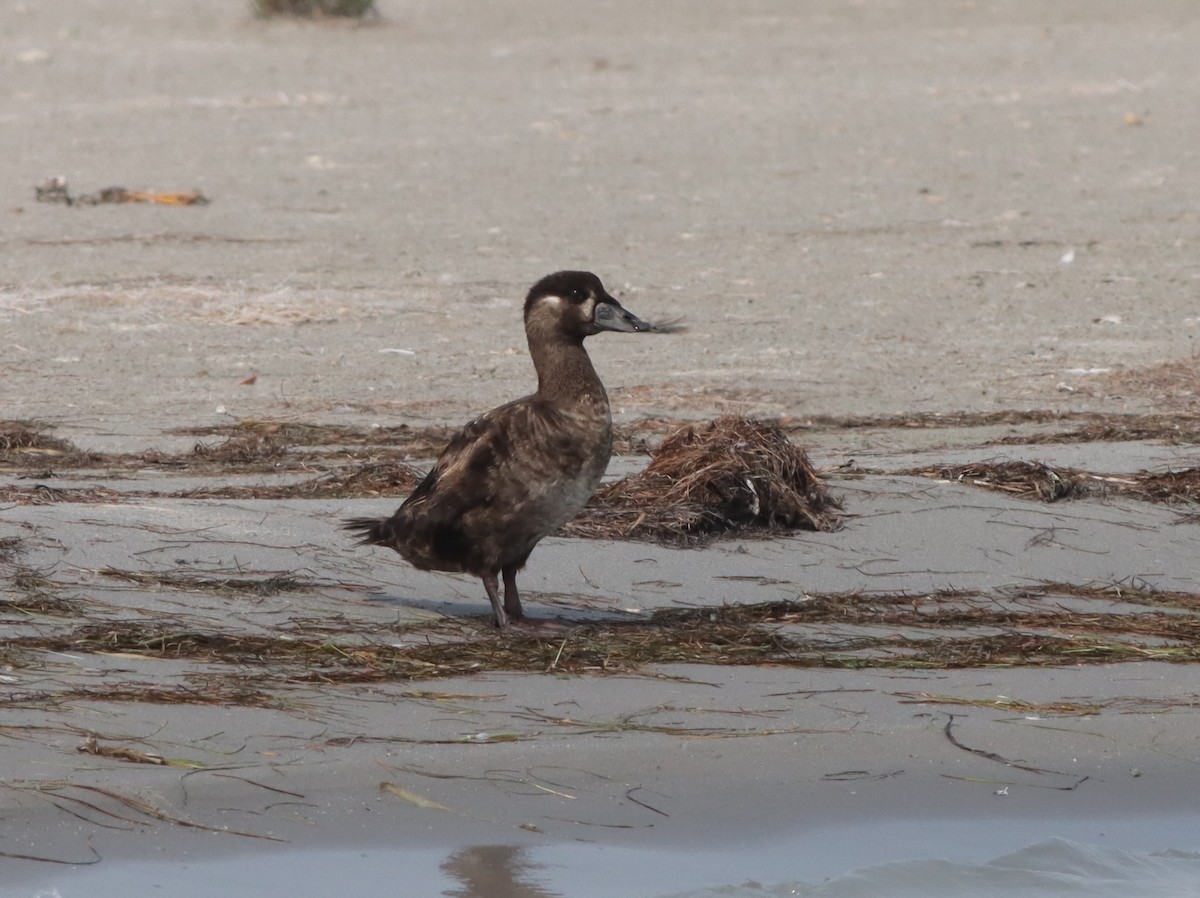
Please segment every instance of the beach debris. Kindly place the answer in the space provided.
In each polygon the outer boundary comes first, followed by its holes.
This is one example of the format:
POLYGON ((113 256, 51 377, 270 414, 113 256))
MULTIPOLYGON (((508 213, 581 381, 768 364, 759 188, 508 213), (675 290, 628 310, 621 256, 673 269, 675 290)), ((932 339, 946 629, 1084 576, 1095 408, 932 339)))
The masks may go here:
POLYGON ((944 729, 944 733, 948 741, 957 748, 967 752, 996 762, 1008 767, 1038 774, 1053 773, 1057 772, 1020 763, 988 750, 967 746, 958 739, 952 730, 955 718, 955 714, 948 714, 944 729))
POLYGON ((1126 475, 1092 473, 1064 467, 1056 467, 1033 461, 1009 461, 1005 462, 983 462, 964 465, 931 467, 900 472, 906 474, 968 484, 1046 502, 1107 495, 1115 495, 1158 503, 1185 503, 1200 502, 1200 468, 1187 468, 1176 471, 1155 472, 1143 471, 1126 475))
POLYGON ((145 800, 121 793, 115 790, 81 783, 74 783, 63 780, 53 781, 37 780, 28 784, 14 784, 13 788, 30 789, 57 799, 54 803, 62 810, 68 810, 61 802, 69 802, 116 820, 143 827, 150 820, 208 832, 283 842, 288 839, 266 833, 258 833, 234 829, 226 826, 212 826, 175 815, 145 800), (66 790, 81 790, 88 798, 72 794, 66 790), (113 803, 107 808, 101 806, 100 799, 109 799, 103 804, 113 803), (126 816, 131 813, 141 816, 126 816))
POLYGON ((491 817, 471 813, 455 809, 428 798, 389 781, 384 781, 379 784, 380 791, 397 797, 421 809, 441 811, 457 815, 465 818, 493 824, 507 825, 516 828, 534 832, 542 832, 536 825, 527 823, 513 823, 491 817))
POLYGON ((378 15, 375 5, 375 0, 251 0, 252 7, 256 15, 263 18, 282 16, 301 18, 361 18, 369 14, 378 15))
POLYGON ((0 851, 0 857, 16 860, 23 860, 69 866, 84 866, 96 864, 103 860, 89 840, 84 846, 92 853, 92 858, 83 860, 73 860, 37 855, 0 851))
POLYGON ((822 776, 822 782, 864 782, 877 781, 895 777, 904 774, 903 769, 897 769, 882 773, 878 773, 867 770, 851 769, 827 773, 822 776))
MULTIPOLYGON (((839 528, 838 501, 831 497, 802 450, 787 439, 789 429, 938 426, 934 419, 846 419, 779 424, 729 416, 706 424, 682 423, 670 418, 643 419, 618 427, 613 439, 622 452, 651 454, 652 461, 645 471, 603 487, 580 516, 563 530, 581 537, 645 539, 675 545, 699 545, 724 533, 767 534, 797 529, 832 530, 839 528), (668 433, 656 449, 655 436, 668 433)), ((407 459, 435 456, 452 434, 445 426, 362 427, 248 420, 229 425, 189 429, 178 433, 226 436, 221 442, 197 442, 190 451, 171 453, 153 450, 130 454, 88 452, 46 432, 45 425, 32 421, 0 421, 0 467, 22 471, 21 478, 52 479, 58 470, 100 468, 113 472, 157 467, 209 474, 262 472, 279 475, 320 472, 302 481, 248 485, 217 482, 173 493, 92 486, 53 487, 47 484, 0 484, 0 501, 29 505, 114 502, 144 497, 206 499, 356 498, 405 495, 423 476, 407 459)), ((1028 460, 926 466, 894 473, 958 482, 1041 501, 1118 496, 1143 501, 1173 504, 1200 503, 1200 468, 1124 473, 1095 473, 1028 460)), ((1063 416, 1046 413, 1021 420, 1082 421, 1081 427, 1036 437, 1042 444, 1161 440, 1172 443, 1200 442, 1200 415, 1135 415, 1063 416)), ((1008 422, 989 415, 978 421, 949 416, 945 426, 982 426, 1008 422)), ((988 444, 1028 444, 1029 435, 989 440, 988 444)), ((857 476, 882 473, 854 468, 845 471, 857 476)), ((1187 514, 1180 523, 1200 520, 1187 514)))
POLYGON ((51 505, 61 503, 88 504, 102 504, 119 501, 127 495, 117 491, 103 487, 58 488, 42 483, 36 483, 31 485, 20 485, 0 484, 0 502, 34 506, 51 505))
POLYGON ((111 186, 89 194, 71 195, 65 177, 58 176, 47 179, 35 187, 36 202, 63 204, 69 206, 110 204, 143 203, 178 206, 206 205, 211 201, 199 190, 180 192, 154 192, 134 190, 118 186, 111 186))
MULTIPOLYGON (((191 674, 177 682, 113 676, 101 685, 57 683, 45 691, 8 691, 0 701, 2 708, 53 707, 76 701, 200 704, 282 709, 302 707, 310 690, 369 683, 402 683, 503 672, 593 674, 662 676, 652 665, 774 666, 790 668, 928 670, 1071 666, 1150 660, 1194 664, 1200 662, 1200 594, 1150 589, 1134 581, 1098 584, 1049 583, 1000 591, 944 590, 932 593, 860 592, 810 594, 801 600, 658 610, 647 621, 602 621, 578 625, 551 641, 527 635, 497 635, 488 622, 447 619, 363 629, 360 621, 339 617, 295 618, 283 629, 258 635, 235 629, 237 621, 171 621, 156 613, 150 618, 116 618, 13 634, 0 651, 8 671, 43 665, 43 653, 183 661, 206 667, 203 676, 191 674), (394 632, 405 633, 405 645, 395 645, 394 632)), ((689 737, 766 736, 757 712, 741 712, 753 718, 750 726, 707 731, 632 718, 623 720, 581 719, 527 709, 528 719, 594 733, 639 730, 689 737)), ((919 693, 910 697, 923 702, 974 705, 1012 713, 1092 713, 1084 704, 1034 706, 1002 698, 980 702, 919 693)), ((488 732, 454 736, 453 743, 487 745, 521 739, 524 734, 488 732)), ((1159 708, 1178 700, 1121 698, 1120 708, 1159 708)), ((164 583, 148 577, 137 586, 159 594, 164 583)), ((409 692, 410 697, 443 700, 437 693, 409 692)), ((416 737, 388 737, 394 741, 431 741, 416 737)), ((452 693, 445 699, 480 698, 452 693)))
POLYGON ((704 424, 689 424, 677 430, 650 452, 652 460, 644 471, 600 488, 580 517, 563 528, 569 534, 599 538, 644 539, 679 545, 696 545, 727 532, 775 533, 794 530, 834 531, 840 527, 839 502, 831 494, 812 466, 804 450, 792 443, 777 424, 729 415, 704 424))
MULTIPOLYGON (((228 444, 198 442, 191 452, 171 453, 153 450, 130 454, 102 453, 80 450, 68 440, 49 435, 49 426, 38 421, 0 420, 0 463, 26 469, 51 465, 54 469, 94 467, 124 470, 156 466, 215 471, 227 467, 237 470, 310 471, 315 467, 328 469, 344 463, 435 458, 456 431, 445 425, 364 426, 308 423, 287 420, 245 419, 232 423, 172 430, 171 435, 241 438, 228 444)), ((1014 434, 987 439, 982 445, 1140 441, 1159 440, 1171 443, 1200 443, 1200 415, 1193 413, 1131 415, 1030 411, 981 413, 919 414, 903 416, 785 418, 775 423, 786 434, 815 431, 963 428, 1052 424, 1075 427, 1055 432, 1014 434)), ((670 417, 650 417, 614 426, 614 451, 621 455, 650 454, 658 439, 696 423, 670 417)), ((1186 377, 1200 391, 1200 377, 1193 371, 1171 370, 1182 386, 1186 377)))
POLYGON ((165 765, 169 762, 161 755, 142 751, 125 746, 118 746, 102 745, 95 734, 89 734, 83 743, 76 747, 78 751, 92 755, 137 763, 160 765, 165 765))
POLYGON ((1184 443, 1200 443, 1200 416, 1181 414, 1152 414, 1148 415, 1102 415, 1073 429, 1031 436, 1026 434, 1009 436, 990 441, 993 445, 1026 445, 1034 442, 1044 444, 1158 441, 1175 444, 1184 443))
POLYGON ((40 619, 77 617, 83 613, 84 603, 76 598, 61 594, 59 585, 47 577, 44 572, 21 564, 14 564, 0 552, 0 564, 4 564, 3 581, 8 588, 0 591, 0 616, 17 616, 40 619))
POLYGON ((12 563, 23 552, 25 547, 24 542, 20 537, 0 537, 0 564, 12 563))
POLYGON ((1142 367, 1115 371, 1105 379, 1104 388, 1123 396, 1139 396, 1151 399, 1156 406, 1183 413, 1182 417, 1196 421, 1196 411, 1200 404, 1200 367, 1194 357, 1142 367))
POLYGON ((67 183, 64 177, 58 176, 47 179, 35 187, 35 197, 37 202, 56 203, 72 205, 74 201, 67 189, 67 183))
POLYGON ((40 64, 48 62, 52 58, 49 52, 40 48, 29 48, 18 53, 16 57, 17 61, 23 64, 40 64))
POLYGON ((196 459, 211 462, 220 462, 241 465, 274 461, 285 455, 289 446, 283 441, 269 434, 247 434, 228 438, 223 442, 215 444, 198 443, 193 447, 192 454, 196 459))
POLYGON ((215 592, 228 595, 264 597, 293 592, 310 591, 318 588, 341 585, 312 578, 296 576, 288 572, 262 572, 256 577, 237 577, 215 572, 199 572, 186 570, 136 571, 105 567, 96 572, 101 576, 123 580, 144 585, 194 591, 215 592))
POLYGON ((48 460, 70 459, 74 462, 89 458, 67 440, 48 435, 44 424, 34 421, 15 420, 11 421, 0 421, 0 464, 40 464, 48 460))
POLYGON ((1100 701, 1072 701, 1036 702, 999 695, 993 699, 973 698, 925 692, 901 692, 890 693, 902 704, 935 704, 973 707, 999 711, 1011 714, 1022 714, 1026 720, 1041 719, 1046 716, 1093 716, 1111 707, 1121 707, 1125 700, 1117 698, 1100 701))
POLYGON ((1116 487, 1120 493, 1149 501, 1168 503, 1191 502, 1200 502, 1200 468, 1187 468, 1177 471, 1155 472, 1140 472, 1131 478, 1115 477, 1111 476, 1100 478, 1103 483, 1116 487))
POLYGON ((1036 498, 1046 502, 1082 496, 1089 491, 1088 475, 1068 468, 1056 469, 1040 462, 1020 461, 986 462, 963 465, 917 469, 906 473, 954 482, 965 483, 1028 498, 1036 498))
POLYGON ((335 470, 300 482, 265 486, 221 486, 201 487, 178 494, 184 498, 232 498, 277 499, 302 498, 306 499, 395 497, 407 494, 423 479, 423 473, 412 467, 401 463, 366 463, 341 467, 335 470))
POLYGON ((437 810, 446 812, 455 813, 451 808, 406 789, 391 782, 385 781, 380 783, 380 790, 391 794, 408 802, 421 809, 437 810))

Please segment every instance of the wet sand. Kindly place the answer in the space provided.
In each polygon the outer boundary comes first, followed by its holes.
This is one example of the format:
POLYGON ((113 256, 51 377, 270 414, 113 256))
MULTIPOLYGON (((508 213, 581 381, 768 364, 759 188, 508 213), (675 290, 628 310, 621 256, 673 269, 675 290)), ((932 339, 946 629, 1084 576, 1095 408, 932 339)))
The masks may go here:
MULTIPOLYGON (((524 579, 533 611, 577 621, 645 623, 656 608, 802 600, 825 593, 924 594, 954 588, 998 603, 1042 582, 1200 592, 1200 533, 1181 508, 1107 495, 1050 505, 904 472, 929 465, 1014 458, 1113 474, 1197 466, 1195 440, 1047 441, 1070 423, 852 427, 848 417, 1039 411, 1194 415, 1197 306, 1199 19, 1187 4, 932 4, 917 12, 880 3, 782 4, 383 4, 373 26, 249 21, 241 3, 84 3, 64 12, 16 3, 0 42, 7 94, 1 110, 0 420, 38 419, 86 450, 185 452, 197 438, 176 431, 258 418, 354 425, 453 424, 532 387, 518 311, 527 285, 557 267, 590 267, 639 316, 687 319, 688 333, 656 338, 599 337, 588 344, 621 419, 738 413, 843 423, 797 433, 846 505, 846 529, 777 540, 727 539, 700 551, 553 537, 538 550, 524 579), (207 207, 63 206, 34 203, 33 185, 58 174, 79 194, 108 186, 205 192, 207 207)), ((58 861, 202 858, 322 847, 552 845, 578 840, 614 847, 727 851, 780 834, 912 819, 997 819, 1008 834, 1035 820, 1195 813, 1195 669, 1144 640, 1146 661, 991 669, 825 669, 820 665, 647 664, 557 670, 553 642, 540 669, 358 683, 270 680, 271 667, 93 649, 5 654, 0 715, 0 894, 28 895, 69 882, 58 861), (179 702, 180 690, 228 690, 240 683, 241 699, 179 702), (166 766, 82 751, 95 745, 161 756, 166 766)), ((140 489, 155 497, 3 505, 6 597, 29 598, 16 573, 39 571, 58 610, 4 614, 6 642, 62 633, 86 621, 340 643, 489 640, 478 583, 415 572, 386 555, 350 548, 335 527, 343 515, 390 511, 396 500, 183 500, 170 493, 214 482, 184 469, 37 471, 3 471, 0 485, 140 489), (112 573, 300 578, 276 594, 170 587, 112 573)), ((876 627, 837 622, 794 626, 829 652, 876 627)), ((1087 609, 1130 618, 1147 610, 1110 594, 1087 609)), ((614 476, 644 463, 636 455, 615 462, 614 476)))

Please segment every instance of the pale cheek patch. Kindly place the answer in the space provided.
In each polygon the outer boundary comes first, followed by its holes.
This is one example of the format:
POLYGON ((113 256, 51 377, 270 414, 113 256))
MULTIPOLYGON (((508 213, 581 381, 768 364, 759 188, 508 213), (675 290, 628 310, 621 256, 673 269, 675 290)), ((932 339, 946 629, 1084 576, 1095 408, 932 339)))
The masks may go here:
POLYGON ((537 306, 559 311, 563 306, 565 301, 562 297, 551 295, 540 297, 537 301, 537 306))

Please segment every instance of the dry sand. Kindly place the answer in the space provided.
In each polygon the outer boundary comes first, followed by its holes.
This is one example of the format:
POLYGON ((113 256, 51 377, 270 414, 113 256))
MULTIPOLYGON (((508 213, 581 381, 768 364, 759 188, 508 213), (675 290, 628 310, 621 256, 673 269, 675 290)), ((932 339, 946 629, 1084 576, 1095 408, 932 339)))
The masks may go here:
MULTIPOLYGON (((527 285, 554 268, 590 267, 643 318, 685 317, 691 330, 669 338, 600 337, 589 344, 622 421, 650 413, 700 418, 727 411, 790 417, 1026 411, 1195 414, 1200 303, 1200 17, 1190 2, 815 3, 380 3, 382 18, 370 26, 250 21, 242 3, 78 2, 6 4, 0 35, 0 419, 39 419, 86 449, 175 451, 195 441, 168 431, 256 417, 350 424, 451 423, 530 388, 518 308, 527 285), (206 207, 35 204, 33 186, 53 175, 81 194, 105 187, 204 191, 206 207)), ((11 855, 64 859, 202 856, 276 846, 150 818, 148 812, 307 846, 428 843, 450 847, 582 839, 613 845, 728 847, 782 831, 920 815, 1042 817, 1197 812, 1194 666, 1157 663, 919 672, 685 665, 620 672, 491 674, 413 683, 277 686, 281 708, 53 698, 57 689, 203 685, 231 672, 219 665, 84 652, 7 659, 0 736, 0 894, 26 895, 55 884, 59 868, 11 855), (88 736, 196 766, 154 766, 78 752, 88 736), (455 810, 447 814, 378 788, 381 780, 455 810), (954 705, 919 695, 1039 704, 954 705), (87 785, 146 803, 139 810, 87 785)), ((795 599, 825 591, 995 590, 1037 582, 1128 582, 1198 594, 1200 533, 1173 508, 1104 498, 1055 507, 896 473, 921 465, 1004 456, 1110 472, 1197 465, 1195 441, 1039 445, 1054 425, 826 428, 804 437, 826 469, 853 462, 882 473, 833 481, 851 516, 845 531, 772 542, 725 542, 701 552, 554 538, 536 553, 525 581, 535 610, 580 618, 640 618, 625 609, 795 599), (1024 435, 1030 443, 997 448, 990 439, 1024 435)), ((397 623, 484 613, 478 584, 417 573, 383 555, 349 549, 332 525, 345 513, 387 512, 394 499, 279 502, 165 499, 4 506, 0 537, 23 541, 6 567, 43 570, 56 591, 102 619, 168 621, 251 635, 304 626, 373 633, 397 623), (105 567, 142 571, 300 572, 310 586, 267 599, 150 587, 101 576, 105 567)), ((48 484, 171 491, 199 482, 184 474, 142 471, 125 480, 85 471, 48 484)), ((10 639, 53 630, 61 619, 7 615, 10 639)))

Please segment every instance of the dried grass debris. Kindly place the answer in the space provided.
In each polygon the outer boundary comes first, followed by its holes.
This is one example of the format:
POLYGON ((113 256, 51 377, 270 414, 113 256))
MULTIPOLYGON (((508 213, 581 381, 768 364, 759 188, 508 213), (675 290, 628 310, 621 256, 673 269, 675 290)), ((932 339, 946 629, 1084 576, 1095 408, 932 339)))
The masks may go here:
POLYGON ((1083 496, 1089 491, 1088 475, 1070 468, 1055 468, 1039 462, 1023 461, 987 462, 963 465, 917 469, 902 473, 974 485, 1026 498, 1035 498, 1047 502, 1083 496))
POLYGON ((228 595, 265 597, 286 593, 311 590, 329 584, 314 579, 281 572, 273 572, 257 577, 237 577, 205 572, 172 570, 164 571, 136 571, 102 567, 98 572, 102 576, 140 584, 192 591, 213 592, 228 595))
POLYGON ((726 415, 706 424, 684 426, 666 438, 651 454, 653 460, 644 471, 601 488, 579 518, 564 529, 572 535, 600 538, 643 539, 678 545, 697 545, 724 533, 775 533, 791 530, 833 531, 840 527, 839 502, 829 492, 802 449, 790 442, 778 424, 726 415))
POLYGON ((0 564, 12 562, 24 551, 24 541, 19 537, 4 537, 0 539, 0 564))
POLYGON ((231 437, 222 443, 214 444, 197 443, 191 452, 195 458, 203 461, 242 466, 249 464, 261 464, 265 462, 273 462, 283 457, 287 452, 289 447, 286 442, 272 435, 253 434, 231 437))
POLYGON ((295 485, 295 495, 307 498, 353 498, 393 496, 410 492, 425 475, 410 465, 385 463, 365 463, 336 471, 303 483, 295 485))
POLYGON ((377 13, 374 0, 250 0, 252 8, 256 15, 265 18, 284 16, 296 18, 362 18, 368 14, 377 13))
POLYGON ((14 636, 3 648, 5 664, 30 668, 44 652, 119 654, 195 662, 206 669, 186 672, 178 683, 112 678, 101 690, 64 684, 55 692, 15 693, 0 697, 0 707, 51 704, 74 699, 187 703, 221 703, 254 707, 296 707, 315 689, 367 683, 395 683, 499 672, 608 673, 659 675, 649 664, 754 665, 834 669, 944 669, 974 667, 1042 667, 1147 660, 1181 663, 1200 663, 1200 594, 1154 591, 1135 583, 1097 584, 1050 583, 998 592, 947 590, 929 593, 816 593, 801 600, 657 610, 648 620, 587 622, 549 639, 526 633, 497 633, 487 620, 447 619, 403 626, 403 641, 380 637, 377 627, 366 639, 360 622, 340 618, 301 622, 267 635, 161 619, 94 620, 68 630, 14 636), (1129 611, 1128 602, 1147 607, 1129 611))
POLYGON ((0 422, 0 465, 6 464, 22 468, 43 467, 47 465, 64 466, 78 466, 91 463, 97 458, 80 450, 67 440, 46 434, 47 425, 34 421, 6 420, 0 422))
POLYGON ((104 487, 58 488, 42 483, 36 483, 28 486, 5 484, 0 484, 0 502, 10 503, 18 505, 50 505, 60 503, 91 504, 106 503, 118 501, 122 498, 123 493, 104 487))
POLYGON ((1200 417, 1193 415, 1103 415, 1090 422, 1071 430, 1033 435, 1026 434, 1004 437, 991 441, 993 445, 1036 444, 1074 444, 1149 441, 1158 441, 1169 444, 1191 444, 1200 443, 1200 417))
POLYGON ((785 422, 788 429, 849 430, 860 429, 937 429, 981 427, 1005 425, 1039 424, 1076 419, 1083 416, 1079 413, 1044 410, 1000 410, 988 412, 917 412, 899 415, 861 416, 842 416, 820 415, 785 422))
POLYGON ((75 598, 60 593, 60 586, 39 570, 23 565, 13 565, 0 582, 6 588, 0 589, 0 616, 17 615, 25 618, 34 617, 76 617, 82 613, 83 603, 75 598))
POLYGON ((232 435, 218 443, 197 442, 188 453, 168 453, 157 450, 151 450, 132 456, 110 456, 108 461, 122 465, 141 464, 159 467, 186 469, 208 469, 265 470, 272 471, 287 467, 290 444, 274 435, 254 433, 232 435))
POLYGON ((1142 471, 1131 474, 1099 474, 1030 461, 1010 461, 1006 462, 983 462, 954 466, 940 466, 901 471, 904 475, 928 477, 955 482, 965 483, 1025 498, 1036 499, 1046 502, 1097 496, 1116 495, 1143 501, 1168 504, 1200 502, 1200 468, 1158 472, 1142 471))
MULTIPOLYGON (((458 431, 457 427, 446 425, 417 426, 406 424, 367 427, 341 424, 322 424, 270 419, 243 419, 233 424, 175 429, 173 433, 186 435, 235 437, 254 435, 273 438, 292 447, 363 447, 386 450, 389 454, 401 457, 424 459, 436 458, 458 431)), ((614 454, 647 454, 650 438, 667 433, 691 422, 682 419, 654 417, 614 425, 614 454)))
POLYGON ((1103 385, 1109 393, 1147 397, 1164 409, 1195 410, 1200 390, 1200 366, 1196 358, 1186 358, 1148 366, 1117 371, 1107 376, 1103 385))
POLYGON ((1134 482, 1130 484, 1120 484, 1118 488, 1121 493, 1153 502, 1171 503, 1188 502, 1200 502, 1200 468, 1188 468, 1177 471, 1157 472, 1141 472, 1132 478, 1134 482))
POLYGON ((1200 612, 1200 594, 1157 588, 1138 578, 1128 578, 1121 581, 1077 584, 1062 582, 1041 582, 1034 588, 1014 588, 1008 592, 1012 598, 1036 600, 1046 596, 1066 596, 1100 601, 1172 608, 1200 612))
POLYGON ((178 498, 197 499, 329 499, 368 498, 404 495, 411 491, 422 478, 422 473, 409 465, 397 463, 365 463, 345 467, 296 483, 259 486, 204 486, 176 494, 178 498))

